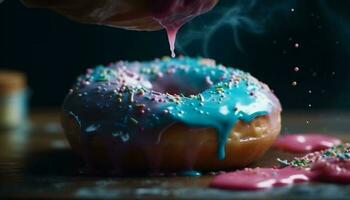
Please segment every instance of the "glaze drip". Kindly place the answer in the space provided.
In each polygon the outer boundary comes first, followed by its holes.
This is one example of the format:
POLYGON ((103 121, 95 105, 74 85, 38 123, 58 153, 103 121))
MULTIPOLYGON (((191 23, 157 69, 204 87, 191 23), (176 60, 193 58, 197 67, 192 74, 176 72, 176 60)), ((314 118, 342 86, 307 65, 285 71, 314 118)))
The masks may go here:
POLYGON ((172 57, 175 57, 175 42, 177 33, 182 26, 189 21, 195 17, 204 13, 210 10, 214 7, 218 0, 166 0, 168 1, 160 0, 153 0, 152 5, 152 11, 154 19, 159 22, 160 25, 165 28, 167 34, 172 57))
POLYGON ((211 127, 217 129, 218 147, 217 154, 219 159, 225 159, 225 145, 233 127, 239 120, 250 122, 259 116, 267 115, 275 108, 280 109, 279 101, 274 97, 270 101, 271 93, 268 87, 248 74, 236 69, 230 68, 215 64, 212 60, 200 58, 196 59, 185 57, 175 59, 165 58, 161 60, 157 59, 149 62, 121 62, 113 63, 108 66, 99 66, 94 69, 88 69, 86 74, 79 77, 76 83, 67 96, 63 105, 65 113, 71 113, 80 124, 82 137, 99 136, 116 143, 125 144, 125 143, 156 144, 161 140, 162 134, 168 127, 175 123, 183 123, 192 127, 211 127), (138 134, 148 135, 139 139, 138 134))

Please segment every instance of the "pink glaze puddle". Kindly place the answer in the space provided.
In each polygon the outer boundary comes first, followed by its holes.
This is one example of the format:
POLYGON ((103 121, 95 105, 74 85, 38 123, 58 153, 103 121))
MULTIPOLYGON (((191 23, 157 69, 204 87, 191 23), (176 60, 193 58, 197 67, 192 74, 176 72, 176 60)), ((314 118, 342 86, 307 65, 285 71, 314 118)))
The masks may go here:
POLYGON ((210 184, 210 187, 222 189, 237 190, 257 190, 266 189, 283 186, 312 181, 321 182, 328 182, 344 184, 350 184, 350 160, 328 159, 317 161, 311 166, 311 170, 293 167, 277 168, 264 168, 246 169, 228 173, 221 174, 215 177, 210 184))
POLYGON ((295 183, 300 183, 309 181, 312 174, 308 171, 295 168, 291 167, 287 167, 280 169, 268 168, 264 168, 246 169, 229 173, 221 174, 215 177, 210 184, 211 187, 223 189, 240 190, 257 190, 294 184, 295 183))
POLYGON ((293 167, 287 167, 278 169, 272 168, 264 168, 246 169, 228 173, 221 174, 215 177, 210 184, 210 187, 222 189, 237 190, 256 190, 267 189, 275 187, 278 187, 300 183, 313 181, 318 182, 328 182, 344 184, 350 184, 350 160, 328 159, 317 161, 311 166, 311 170, 293 167))
POLYGON ((212 9, 217 2, 217 0, 158 0, 152 0, 152 6, 153 16, 159 23, 162 26, 166 29, 172 57, 175 57, 175 42, 177 33, 181 26, 195 17, 208 11, 212 9))
POLYGON ((328 182, 344 184, 350 184, 350 143, 335 146, 322 151, 313 152, 308 154, 303 157, 295 158, 291 162, 286 161, 287 167, 281 168, 264 168, 246 169, 228 173, 221 174, 215 177, 210 184, 210 187, 235 190, 256 190, 295 184, 297 183, 313 181, 320 182, 328 182))
POLYGON ((320 134, 315 134, 312 133, 308 134, 291 134, 283 136, 277 139, 275 143, 274 144, 274 148, 294 153, 307 153, 309 152, 323 150, 339 144, 341 143, 341 140, 334 137, 329 136, 320 134))
POLYGON ((328 159, 324 160, 316 161, 311 168, 311 172, 315 174, 316 180, 327 182, 339 183, 346 184, 350 184, 350 160, 332 159, 328 159))

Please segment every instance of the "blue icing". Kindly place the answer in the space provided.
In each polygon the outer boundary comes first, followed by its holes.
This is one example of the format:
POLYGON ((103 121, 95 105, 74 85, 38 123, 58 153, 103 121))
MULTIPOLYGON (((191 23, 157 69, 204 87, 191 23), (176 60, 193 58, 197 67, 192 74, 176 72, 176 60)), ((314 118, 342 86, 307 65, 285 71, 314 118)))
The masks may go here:
POLYGON ((220 65, 216 65, 207 60, 182 57, 183 58, 157 60, 149 62, 120 62, 114 63, 107 67, 101 66, 88 70, 87 74, 80 77, 66 98, 63 107, 67 113, 74 113, 80 121, 82 131, 92 127, 96 127, 95 134, 106 134, 121 143, 136 141, 138 134, 149 134, 149 140, 141 142, 158 142, 160 133, 167 127, 175 122, 179 122, 195 127, 211 127, 217 129, 218 147, 218 159, 225 159, 225 146, 228 137, 237 121, 251 122, 255 118, 269 113, 275 105, 268 96, 271 92, 259 82, 248 74, 232 68, 226 68, 220 65))
POLYGON ((188 170, 184 171, 177 173, 177 175, 181 176, 185 176, 194 177, 203 175, 200 173, 202 172, 200 172, 193 170, 188 170))

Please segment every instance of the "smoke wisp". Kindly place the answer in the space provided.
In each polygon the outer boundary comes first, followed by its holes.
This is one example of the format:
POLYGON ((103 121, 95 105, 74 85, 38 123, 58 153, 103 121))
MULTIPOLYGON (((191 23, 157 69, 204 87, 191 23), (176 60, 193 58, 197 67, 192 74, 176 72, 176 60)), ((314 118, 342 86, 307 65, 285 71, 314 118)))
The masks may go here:
POLYGON ((231 38, 235 43, 230 45, 230 48, 236 48, 241 51, 244 51, 244 47, 241 42, 240 35, 243 30, 250 33, 257 34, 263 34, 266 30, 266 26, 267 26, 280 15, 285 15, 291 11, 296 5, 295 0, 283 1, 259 0, 254 0, 250 1, 246 0, 221 0, 218 6, 208 13, 201 17, 201 19, 194 22, 191 22, 183 28, 178 37, 177 48, 182 52, 186 53, 186 48, 193 43, 198 43, 201 47, 202 52, 204 56, 209 56, 210 54, 209 46, 212 41, 215 41, 215 35, 222 30, 228 28, 230 29, 230 33, 225 35, 231 38))

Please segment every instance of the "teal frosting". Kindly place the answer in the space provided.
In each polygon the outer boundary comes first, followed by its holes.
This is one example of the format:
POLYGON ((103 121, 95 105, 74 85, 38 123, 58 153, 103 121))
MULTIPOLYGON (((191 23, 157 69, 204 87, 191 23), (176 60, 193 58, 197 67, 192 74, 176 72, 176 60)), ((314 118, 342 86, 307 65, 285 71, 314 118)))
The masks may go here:
POLYGON ((278 101, 266 85, 261 83, 247 73, 233 68, 215 64, 213 60, 198 58, 181 57, 173 59, 167 58, 146 62, 122 62, 112 63, 108 66, 99 66, 94 69, 88 69, 86 74, 79 77, 76 83, 70 91, 65 100, 63 107, 66 113, 73 115, 80 124, 83 135, 103 135, 118 143, 149 142, 158 143, 162 133, 166 128, 175 123, 183 123, 192 127, 211 127, 217 129, 218 147, 217 154, 219 159, 225 159, 225 146, 228 137, 237 121, 250 122, 257 117, 269 114, 275 108, 280 108, 278 101), (149 137, 143 137, 146 133, 149 137), (143 140, 139 139, 142 135, 143 140))
POLYGON ((193 170, 186 170, 188 171, 183 171, 178 173, 177 175, 180 176, 185 176, 192 177, 201 176, 202 174, 201 172, 193 170))

